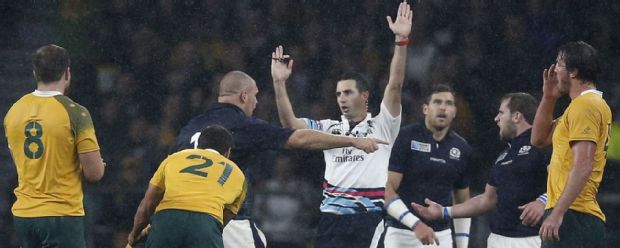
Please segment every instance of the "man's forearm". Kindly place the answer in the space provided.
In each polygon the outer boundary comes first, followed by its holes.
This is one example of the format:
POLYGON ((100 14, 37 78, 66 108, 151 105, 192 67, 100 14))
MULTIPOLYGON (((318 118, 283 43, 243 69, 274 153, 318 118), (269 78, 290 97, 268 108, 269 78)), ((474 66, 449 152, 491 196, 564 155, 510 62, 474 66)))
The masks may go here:
POLYGON ((556 100, 548 99, 543 97, 537 109, 535 117, 532 126, 531 143, 535 146, 540 148, 545 147, 550 145, 549 139, 550 135, 553 125, 553 113, 555 106, 556 100))
POLYGON ((277 106, 278 114, 280 121, 283 127, 298 129, 306 128, 296 117, 294 112, 289 98, 287 93, 286 86, 285 82, 274 82, 274 86, 275 98, 277 106))
POLYGON ((495 202, 494 202, 484 195, 478 195, 460 204, 455 204, 457 205, 452 206, 452 218, 469 218, 481 215, 487 213, 495 208, 495 202))
POLYGON ((150 214, 148 210, 144 201, 144 199, 140 204, 136 212, 134 219, 134 223, 131 232, 135 236, 139 235, 142 230, 146 227, 150 218, 151 212, 150 214))
POLYGON ((332 135, 317 131, 308 129, 297 129, 290 137, 286 144, 287 147, 294 148, 306 149, 311 150, 322 150, 342 147, 346 147, 353 146, 353 138, 344 136, 340 136, 332 135))

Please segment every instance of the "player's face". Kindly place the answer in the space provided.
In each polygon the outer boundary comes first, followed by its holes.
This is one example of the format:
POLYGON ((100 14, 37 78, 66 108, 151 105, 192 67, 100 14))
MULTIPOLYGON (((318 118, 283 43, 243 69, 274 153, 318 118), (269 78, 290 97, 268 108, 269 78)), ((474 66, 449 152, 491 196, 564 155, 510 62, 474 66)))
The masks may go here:
POLYGON ((509 100, 503 100, 499 108, 498 113, 494 119, 499 128, 499 135, 501 140, 508 141, 513 140, 516 135, 516 126, 513 120, 513 114, 508 107, 509 100))
POLYGON ((558 82, 558 86, 559 90, 562 94, 567 94, 570 90, 570 79, 569 72, 566 67, 566 65, 564 59, 562 58, 562 54, 559 54, 556 60, 556 64, 555 71, 558 82))
POLYGON ((450 127, 451 123, 455 117, 457 111, 455 103, 455 99, 453 94, 449 92, 439 92, 431 95, 430 101, 423 106, 423 110, 425 117, 425 123, 436 130, 442 130, 446 128, 450 127))
POLYGON ((360 116, 364 117, 366 113, 366 105, 368 94, 366 93, 360 93, 356 86, 356 82, 353 80, 342 80, 337 83, 336 94, 338 104, 341 111, 345 118, 350 119, 355 119, 360 116))

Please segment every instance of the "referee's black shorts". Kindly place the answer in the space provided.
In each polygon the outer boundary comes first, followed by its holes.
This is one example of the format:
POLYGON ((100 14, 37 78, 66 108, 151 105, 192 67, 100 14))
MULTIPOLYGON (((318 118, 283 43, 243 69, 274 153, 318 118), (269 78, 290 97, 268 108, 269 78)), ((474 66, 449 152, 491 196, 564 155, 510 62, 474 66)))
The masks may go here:
POLYGON ((316 248, 331 248, 354 247, 370 247, 377 226, 383 219, 383 212, 368 212, 366 213, 341 215, 325 213, 321 213, 321 217, 317 229, 317 235, 314 244, 316 248))

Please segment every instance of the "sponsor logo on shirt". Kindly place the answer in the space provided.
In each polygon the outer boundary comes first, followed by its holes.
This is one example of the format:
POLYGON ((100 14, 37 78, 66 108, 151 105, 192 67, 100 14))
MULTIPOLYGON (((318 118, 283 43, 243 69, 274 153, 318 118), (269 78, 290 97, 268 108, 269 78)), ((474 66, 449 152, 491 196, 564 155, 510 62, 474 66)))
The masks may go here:
POLYGON ((593 131, 592 130, 589 126, 587 127, 582 130, 582 134, 589 134, 593 131))
POLYGON ((457 148, 453 147, 452 149, 451 147, 449 154, 451 159, 458 160, 459 160, 461 155, 461 151, 457 148))
POLYGON ((354 155, 353 152, 353 148, 342 148, 342 154, 340 155, 336 155, 332 156, 332 162, 336 163, 355 162, 365 161, 365 156, 360 154, 361 155, 354 155))
POLYGON ((527 145, 525 146, 523 146, 520 148, 518 153, 517 156, 525 155, 529 154, 530 149, 531 151, 531 146, 527 145))
POLYGON ((431 151, 431 144, 427 143, 423 143, 415 140, 412 140, 411 143, 411 150, 415 150, 417 151, 430 153, 431 151))

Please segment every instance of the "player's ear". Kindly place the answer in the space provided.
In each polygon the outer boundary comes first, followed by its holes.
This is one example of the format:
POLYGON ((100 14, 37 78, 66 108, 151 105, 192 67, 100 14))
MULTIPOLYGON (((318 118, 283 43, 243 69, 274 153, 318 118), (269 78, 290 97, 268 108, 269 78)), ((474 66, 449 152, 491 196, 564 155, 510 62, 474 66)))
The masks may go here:
POLYGON ((70 81, 71 77, 70 67, 67 67, 65 70, 64 75, 63 75, 67 81, 70 81))
POLYGON ((518 121, 523 118, 522 113, 518 112, 514 112, 511 117, 513 122, 518 123, 516 122, 520 122, 518 121))
POLYGON ((227 148, 229 149, 224 153, 224 155, 226 158, 230 158, 231 150, 231 148, 227 148))
POLYGON ((242 91, 240 94, 240 99, 242 103, 243 103, 247 102, 248 96, 248 95, 247 91, 242 91))
POLYGON ((423 104, 422 111, 423 109, 423 114, 426 115, 427 115, 428 111, 428 105, 427 104, 423 104))
POLYGON ((569 70, 569 77, 572 78, 577 78, 579 70, 578 72, 578 69, 571 69, 573 70, 569 70))
POLYGON ((35 71, 34 69, 32 72, 33 73, 33 77, 34 77, 36 81, 40 81, 39 80, 35 71))

